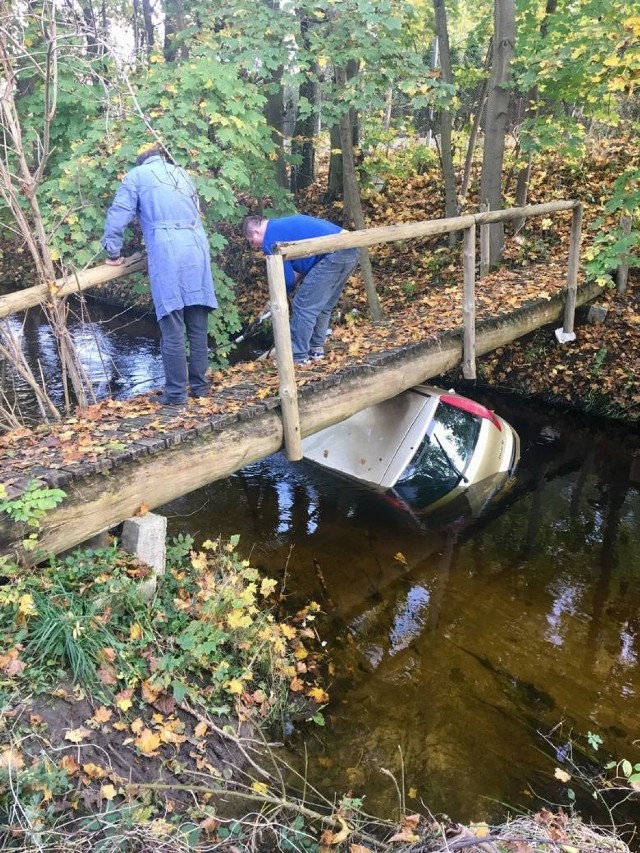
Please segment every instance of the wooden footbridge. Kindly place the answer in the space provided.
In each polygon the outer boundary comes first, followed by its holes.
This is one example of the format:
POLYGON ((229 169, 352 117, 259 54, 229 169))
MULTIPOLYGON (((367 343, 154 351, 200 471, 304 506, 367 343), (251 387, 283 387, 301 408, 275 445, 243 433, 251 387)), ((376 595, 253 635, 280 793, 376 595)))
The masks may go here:
MULTIPOLYGON (((122 405, 122 416, 106 436, 90 445, 88 453, 61 454, 58 425, 55 433, 18 431, 3 437, 0 447, 0 480, 11 497, 19 497, 32 484, 65 490, 66 496, 56 509, 46 513, 39 532, 39 554, 60 553, 138 513, 142 505, 153 509, 285 448, 291 460, 301 459, 301 439, 427 379, 451 371, 462 362, 465 378, 475 378, 475 358, 563 317, 562 336, 572 337, 575 307, 599 295, 599 285, 577 285, 582 207, 576 200, 551 203, 440 220, 364 230, 280 245, 277 253, 266 259, 277 356, 277 389, 265 396, 260 368, 247 372, 240 383, 214 391, 211 400, 201 407, 194 401, 179 418, 150 402, 145 408, 122 405), (463 230, 462 327, 427 335, 424 340, 375 352, 328 375, 326 370, 306 368, 296 374, 292 360, 283 261, 347 247, 366 247, 381 243, 443 234, 463 230), (486 245, 486 229, 495 222, 573 211, 566 283, 557 292, 513 310, 475 321, 476 227, 481 227, 480 246, 486 245)), ((0 317, 51 298, 80 290, 144 267, 144 257, 136 257, 124 268, 104 266, 57 283, 54 288, 34 288, 0 298, 0 317)), ((26 530, 0 515, 0 556, 17 554, 28 561, 22 545, 26 530)), ((67 437, 76 429, 80 445, 88 424, 81 413, 64 423, 67 437)), ((93 412, 88 419, 100 420, 93 412)))

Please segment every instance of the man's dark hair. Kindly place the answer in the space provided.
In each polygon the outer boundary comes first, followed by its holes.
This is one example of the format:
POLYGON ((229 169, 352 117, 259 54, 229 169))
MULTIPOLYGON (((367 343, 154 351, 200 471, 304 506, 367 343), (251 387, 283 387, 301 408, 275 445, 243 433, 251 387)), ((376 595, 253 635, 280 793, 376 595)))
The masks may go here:
POLYGON ((153 156, 160 156, 166 159, 165 151, 159 146, 155 146, 144 151, 137 156, 136 161, 136 166, 140 166, 148 159, 153 156))
POLYGON ((263 221, 264 217, 256 215, 250 215, 245 218, 243 222, 242 231, 244 238, 248 237, 249 231, 259 227, 263 221))

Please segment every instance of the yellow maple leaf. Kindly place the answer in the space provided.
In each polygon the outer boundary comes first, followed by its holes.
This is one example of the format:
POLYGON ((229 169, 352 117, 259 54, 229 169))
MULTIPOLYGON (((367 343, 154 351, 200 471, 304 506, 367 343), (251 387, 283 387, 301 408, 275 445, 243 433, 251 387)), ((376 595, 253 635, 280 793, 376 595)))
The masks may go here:
POLYGON ((264 795, 268 793, 268 786, 265 782, 254 781, 251 786, 252 789, 258 793, 264 795))
POLYGON ((91 762, 82 765, 82 771, 90 780, 95 780, 103 778, 107 775, 107 771, 103 768, 96 764, 91 762))
POLYGON ((190 555, 191 566, 196 569, 202 571, 207 567, 207 555, 202 552, 194 552, 192 551, 190 555))
POLYGON ((108 722, 112 716, 113 712, 105 706, 100 706, 95 712, 91 720, 99 724, 108 722))
POLYGON ((125 711, 129 710, 132 706, 133 702, 132 703, 133 689, 131 688, 127 688, 116 695, 115 699, 116 701, 116 705, 120 710, 125 711))
POLYGON ((32 596, 29 594, 25 594, 20 597, 19 602, 19 613, 24 616, 29 616, 37 614, 37 609, 35 606, 32 596))
POLYGON ((2 749, 0 752, 0 767, 16 771, 24 766, 24 760, 20 752, 10 747, 2 749))
POLYGON ((307 696, 311 698, 316 702, 320 704, 324 704, 328 702, 330 697, 328 693, 320 687, 316 686, 307 691, 307 696))
POLYGON ((114 799, 117 795, 117 791, 114 785, 110 784, 106 784, 101 787, 101 793, 104 798, 110 801, 114 799))
POLYGON ((146 755, 154 754, 160 745, 160 736, 146 727, 135 740, 134 743, 139 751, 146 755))
POLYGON ((240 695, 244 689, 244 685, 240 679, 232 679, 227 683, 226 688, 231 694, 236 695, 240 695))
POLYGON ((285 638, 291 640, 296 636, 297 632, 296 628, 290 625, 286 624, 281 624, 280 629, 285 638))
POLYGON ((74 743, 80 743, 92 734, 91 730, 83 726, 72 730, 68 730, 65 736, 65 740, 68 740, 74 743))
POLYGON ((132 722, 130 726, 130 730, 135 734, 140 734, 144 730, 145 726, 144 720, 140 716, 132 722))
POLYGON ((141 694, 144 701, 151 704, 157 700, 159 693, 159 691, 150 685, 148 681, 144 681, 141 685, 141 694))
POLYGON ((253 620, 249 614, 239 609, 232 611, 227 618, 227 625, 232 629, 249 627, 252 623, 253 620))
POLYGON ((201 721, 194 727, 194 733, 195 737, 199 739, 203 738, 206 734, 208 730, 208 725, 206 721, 201 721))
POLYGON ((491 830, 486 822, 480 822, 478 823, 470 823, 470 829, 472 829, 476 837, 483 838, 489 835, 491 830))
POLYGON ((134 641, 139 641, 142 637, 142 629, 139 623, 135 623, 130 626, 130 640, 134 641))
POLYGON ((64 770, 66 774, 70 777, 74 775, 79 772, 80 766, 74 756, 68 755, 64 755, 60 762, 60 767, 64 770))
POLYGON ((394 556, 394 559, 398 562, 402 563, 403 565, 407 565, 407 561, 405 557, 401 552, 397 552, 394 556))
POLYGON ((264 578, 261 583, 260 590, 260 594, 265 597, 267 597, 272 594, 277 586, 277 580, 269 578, 264 578))

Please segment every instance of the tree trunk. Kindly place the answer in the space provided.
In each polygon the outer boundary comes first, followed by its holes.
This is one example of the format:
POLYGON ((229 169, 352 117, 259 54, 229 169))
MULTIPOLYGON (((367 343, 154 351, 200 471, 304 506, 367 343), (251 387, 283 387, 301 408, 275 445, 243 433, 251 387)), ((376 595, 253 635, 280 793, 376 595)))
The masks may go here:
MULTIPOLYGON (((357 230, 365 229, 365 224, 355 166, 353 147, 353 134, 350 111, 346 110, 341 118, 339 128, 343 162, 345 214, 345 225, 350 224, 346 218, 351 218, 357 230)), ((370 259, 368 249, 360 249, 360 264, 372 319, 375 323, 383 319, 378 297, 373 279, 370 259)), ((335 70, 338 91, 345 88, 347 81, 346 69, 337 66, 335 70)))
POLYGON ((164 4, 165 14, 165 29, 163 53, 166 62, 174 62, 178 57, 179 54, 182 59, 188 58, 188 50, 185 44, 181 44, 178 50, 178 38, 184 31, 186 27, 184 8, 182 0, 165 0, 164 4))
POLYGON ((281 80, 282 80, 283 69, 281 65, 274 73, 271 79, 266 85, 268 94, 264 110, 266 120, 271 129, 271 135, 276 151, 275 169, 278 185, 284 188, 288 188, 289 184, 286 167, 284 148, 284 120, 285 116, 284 97, 284 92, 281 80))
POLYGON ((145 38, 148 52, 151 52, 155 44, 155 32, 152 17, 151 0, 142 0, 142 13, 143 17, 145 38))
MULTIPOLYGON (((294 161, 291 168, 291 190, 294 194, 312 185, 316 181, 315 140, 319 132, 319 99, 318 66, 316 61, 310 59, 311 67, 306 74, 300 87, 297 110, 305 109, 309 112, 300 120, 296 115, 296 121, 291 148, 294 161)), ((308 17, 303 17, 300 24, 300 36, 303 49, 305 53, 311 54, 309 35, 309 30, 312 25, 308 17)))
POLYGON ((315 140, 319 131, 319 120, 317 108, 318 100, 318 85, 315 79, 307 77, 300 88, 299 96, 312 105, 312 112, 302 119, 296 121, 295 131, 292 143, 292 153, 299 162, 294 162, 291 169, 291 191, 296 193, 312 185, 316 181, 315 140))
POLYGON ((342 197, 343 187, 343 160, 341 148, 340 133, 340 129, 339 125, 334 125, 330 130, 330 145, 331 149, 329 166, 328 185, 326 196, 327 201, 342 197))
MULTIPOLYGON (((468 143, 466 156, 460 191, 459 206, 463 208, 468 191, 471 178, 476 143, 486 103, 488 88, 488 78, 484 78, 479 90, 477 101, 476 113, 474 117, 468 143)), ((493 39, 491 39, 489 45, 486 56, 484 66, 485 71, 488 72, 491 64, 491 56, 493 39)))
MULTIPOLYGON (((342 196, 344 182, 340 130, 339 126, 333 126, 330 130, 330 140, 331 150, 328 183, 327 199, 332 200, 342 196)), ((350 136, 352 146, 357 145, 359 140, 358 116, 356 110, 350 109, 350 136)), ((350 60, 344 70, 347 82, 358 73, 359 67, 357 60, 350 60)))
MULTIPOLYGON (((445 195, 445 216, 450 219, 458 214, 453 158, 452 135, 452 113, 450 109, 442 109, 440 113, 440 157, 444 183, 445 195)), ((443 81, 452 86, 454 82, 451 61, 446 12, 444 0, 433 0, 435 13, 436 31, 439 45, 440 63, 443 81)), ((450 245, 455 244, 459 236, 452 232, 449 236, 450 245)))
MULTIPOLYGON (((488 203, 492 211, 502 209, 502 172, 507 124, 509 100, 510 65, 515 49, 515 0, 494 0, 494 40, 492 56, 492 68, 488 95, 481 183, 481 202, 488 203)), ((502 222, 491 225, 490 238, 490 266, 495 267, 500 261, 504 240, 504 228, 502 222)))
MULTIPOLYGON (((532 154, 530 150, 527 154, 526 162, 518 172, 516 185, 515 206, 522 206, 526 205, 532 162, 532 154)), ((533 122, 538 110, 539 93, 538 86, 534 84, 526 94, 526 108, 523 118, 524 122, 533 122)), ((547 0, 544 17, 540 26, 540 32, 542 39, 546 37, 548 29, 548 19, 557 9, 557 0, 547 0)), ((516 234, 524 225, 525 219, 514 221, 513 229, 516 234)))

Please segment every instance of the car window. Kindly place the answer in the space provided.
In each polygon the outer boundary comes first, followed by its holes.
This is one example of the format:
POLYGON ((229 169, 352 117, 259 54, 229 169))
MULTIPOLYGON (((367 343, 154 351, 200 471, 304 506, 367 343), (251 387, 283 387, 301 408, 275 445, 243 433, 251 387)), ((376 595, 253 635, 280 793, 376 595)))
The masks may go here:
POLYGON ((406 501, 423 506, 440 498, 453 489, 460 480, 460 472, 464 471, 475 449, 481 426, 480 418, 444 403, 440 403, 437 408, 433 422, 412 460, 406 468, 396 485, 396 490, 406 501))

